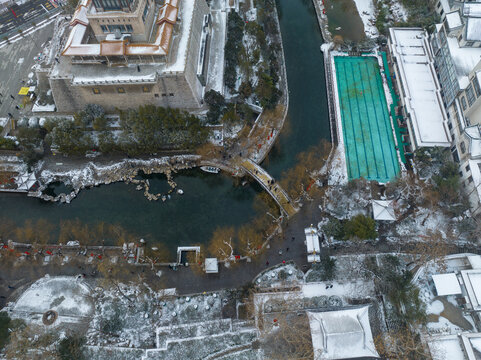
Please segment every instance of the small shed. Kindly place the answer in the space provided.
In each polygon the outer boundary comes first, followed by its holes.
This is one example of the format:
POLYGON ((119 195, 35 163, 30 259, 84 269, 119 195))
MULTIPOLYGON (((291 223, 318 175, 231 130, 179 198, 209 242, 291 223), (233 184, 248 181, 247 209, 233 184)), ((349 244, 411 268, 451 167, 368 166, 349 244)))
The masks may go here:
POLYGON ((433 279, 436 290, 438 296, 455 295, 462 294, 462 291, 459 282, 455 273, 449 273, 445 274, 440 274, 432 275, 432 279, 433 279))
POLYGON ((311 227, 305 228, 305 234, 306 238, 305 242, 307 249, 307 256, 308 262, 319 262, 320 260, 320 249, 319 238, 317 234, 317 230, 312 226, 311 227))
POLYGON ((206 258, 205 261, 205 272, 208 273, 218 273, 218 262, 217 258, 206 258))
POLYGON ((374 220, 389 221, 395 221, 396 219, 392 200, 372 200, 373 216, 374 220))

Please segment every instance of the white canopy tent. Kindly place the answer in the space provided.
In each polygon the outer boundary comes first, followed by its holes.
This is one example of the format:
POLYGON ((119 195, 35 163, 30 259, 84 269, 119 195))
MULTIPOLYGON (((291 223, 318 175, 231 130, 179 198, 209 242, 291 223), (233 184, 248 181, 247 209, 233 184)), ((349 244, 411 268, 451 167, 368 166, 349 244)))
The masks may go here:
POLYGON ((217 258, 206 258, 205 261, 205 272, 208 273, 218 273, 218 262, 217 258))
POLYGON ((317 230, 313 227, 312 226, 305 229, 305 233, 306 239, 305 244, 306 244, 308 256, 307 255, 308 262, 319 262, 320 260, 320 249, 319 238, 317 234, 317 230))
POLYGON ((389 221, 394 221, 397 219, 396 218, 393 206, 393 201, 391 200, 372 200, 373 216, 374 220, 389 221))

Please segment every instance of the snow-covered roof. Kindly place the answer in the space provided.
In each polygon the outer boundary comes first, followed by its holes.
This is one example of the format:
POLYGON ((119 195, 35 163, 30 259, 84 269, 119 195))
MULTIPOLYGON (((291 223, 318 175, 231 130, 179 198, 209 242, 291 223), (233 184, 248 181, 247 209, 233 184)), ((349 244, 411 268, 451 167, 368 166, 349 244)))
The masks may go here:
MULTIPOLYGON (((71 56, 91 56, 142 55, 168 55, 173 35, 173 27, 177 20, 178 8, 179 0, 167 0, 159 12, 157 21, 156 22, 157 30, 154 42, 150 43, 134 43, 120 42, 117 40, 105 40, 100 44, 83 44, 82 41, 89 23, 86 15, 89 7, 91 7, 90 0, 85 4, 78 7, 71 22, 73 27, 65 46, 62 55, 71 56)), ((182 32, 187 31, 187 34, 182 33, 182 37, 190 37, 190 25, 192 20, 194 5, 195 1, 187 0, 183 0, 183 10, 184 22, 188 22, 188 27, 182 26, 182 32)), ((187 45, 187 40, 182 44, 185 48, 180 47, 177 56, 179 56, 179 52, 185 57, 187 45)))
POLYGON ((391 200, 372 200, 373 214, 373 216, 374 220, 395 221, 396 219, 395 212, 394 214, 393 201, 391 200))
POLYGON ((469 80, 468 76, 475 67, 481 60, 481 48, 467 47, 460 47, 458 40, 454 37, 447 37, 447 42, 448 46, 456 71, 460 88, 461 89, 465 89, 469 84, 469 80))
POLYGON ((461 294, 462 292, 460 287, 459 282, 455 273, 449 273, 445 274, 438 274, 432 275, 432 279, 433 279, 438 296, 452 295, 461 294))
POLYGON ((218 273, 218 262, 217 258, 206 258, 205 261, 205 272, 208 273, 218 273))
POLYGON ((310 228, 305 228, 306 244, 308 254, 312 254, 315 253, 319 254, 320 252, 319 238, 317 234, 317 230, 313 227, 308 227, 310 228))
POLYGON ((466 360, 464 354, 460 339, 457 335, 447 335, 445 336, 437 336, 432 338, 428 340, 428 344, 432 358, 434 360, 466 360))
POLYGON ((481 17, 481 2, 469 2, 465 3, 464 2, 463 11, 463 16, 470 17, 481 17))
POLYGON ((481 18, 468 18, 466 28, 466 40, 473 41, 480 41, 481 39, 481 18))
POLYGON ((391 46, 391 52, 397 60, 400 76, 398 80, 402 82, 404 91, 404 103, 411 119, 413 134, 417 147, 450 146, 450 143, 445 126, 447 118, 440 92, 440 88, 433 65, 433 61, 427 48, 428 44, 424 30, 419 28, 390 28, 391 46))
POLYGON ((461 273, 463 280, 468 296, 471 305, 474 310, 479 311, 481 310, 481 269, 474 269, 472 270, 465 270, 461 271, 461 273))
POLYGON ((481 256, 479 255, 468 255, 467 258, 473 270, 474 269, 481 269, 481 256))
POLYGON ((318 312, 307 312, 309 320, 314 351, 315 360, 328 360, 352 358, 365 357, 379 357, 374 346, 368 315, 369 306, 363 306, 365 307, 345 309, 336 311, 318 312))
POLYGON ((154 83, 156 80, 156 73, 154 72, 147 74, 142 74, 138 75, 135 69, 123 68, 119 68, 114 70, 114 72, 110 72, 109 75, 92 75, 74 76, 71 82, 73 86, 80 86, 88 84, 97 85, 107 85, 116 84, 120 85, 125 84, 143 84, 154 83))
POLYGON ((478 360, 479 358, 476 353, 481 353, 481 333, 465 333, 461 335, 461 339, 464 346, 465 351, 468 358, 468 360, 478 360))
POLYGON ((460 14, 458 10, 448 13, 446 13, 446 19, 449 29, 455 29, 461 26, 462 26, 462 22, 460 14))
POLYGON ((20 175, 16 177, 17 189, 19 190, 30 190, 37 180, 36 177, 34 173, 25 173, 20 175))

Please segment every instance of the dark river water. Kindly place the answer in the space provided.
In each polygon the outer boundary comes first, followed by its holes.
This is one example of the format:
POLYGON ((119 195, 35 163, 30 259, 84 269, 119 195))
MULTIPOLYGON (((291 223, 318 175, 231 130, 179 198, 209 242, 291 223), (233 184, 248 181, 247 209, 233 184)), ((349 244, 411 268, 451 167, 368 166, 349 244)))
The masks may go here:
MULTIPOLYGON (((0 194, 0 217, 9 217, 20 225, 27 219, 44 218, 57 225, 63 220, 79 218, 82 222, 93 224, 101 221, 120 224, 132 232, 151 241, 163 241, 173 252, 177 246, 207 242, 217 227, 228 225, 238 226, 252 219, 256 214, 253 208, 254 197, 261 189, 258 185, 236 186, 235 180, 226 175, 207 174, 199 170, 190 170, 176 175, 174 179, 180 189, 184 189, 184 196, 175 194, 166 202, 150 202, 132 185, 117 183, 81 191, 71 204, 48 203, 22 195, 0 194)), ((320 50, 322 40, 311 0, 278 0, 278 6, 286 60, 290 98, 288 120, 277 144, 263 165, 274 177, 279 178, 283 172, 295 164, 297 154, 318 143, 323 138, 329 139, 328 113, 322 54, 320 50)), ((150 178, 152 192, 169 188, 163 175, 157 175, 150 178)))

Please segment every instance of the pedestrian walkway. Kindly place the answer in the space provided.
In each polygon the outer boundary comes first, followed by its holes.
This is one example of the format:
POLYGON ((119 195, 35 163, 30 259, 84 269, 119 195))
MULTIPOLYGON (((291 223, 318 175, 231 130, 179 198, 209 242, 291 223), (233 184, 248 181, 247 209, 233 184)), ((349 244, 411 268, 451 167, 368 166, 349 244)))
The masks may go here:
POLYGON ((283 212, 289 217, 295 214, 299 209, 294 206, 291 200, 287 194, 275 180, 260 166, 255 163, 252 160, 248 159, 241 163, 242 168, 250 174, 272 197, 278 204, 283 212))

